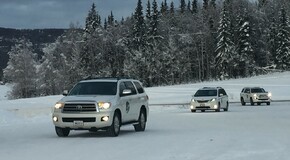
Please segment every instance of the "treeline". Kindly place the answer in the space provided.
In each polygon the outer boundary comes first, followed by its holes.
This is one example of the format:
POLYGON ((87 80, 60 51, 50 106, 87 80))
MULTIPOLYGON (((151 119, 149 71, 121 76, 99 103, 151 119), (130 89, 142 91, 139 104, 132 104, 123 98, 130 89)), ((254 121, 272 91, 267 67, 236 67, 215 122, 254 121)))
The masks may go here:
POLYGON ((222 79, 244 77, 267 73, 274 70, 282 71, 289 70, 290 65, 289 36, 289 24, 288 19, 290 2, 282 0, 260 0, 256 2, 245 0, 227 0, 223 1, 209 0, 198 1, 194 0, 190 1, 180 0, 180 5, 164 0, 159 6, 155 0, 147 0, 143 6, 142 0, 138 0, 136 8, 132 16, 119 21, 114 18, 113 12, 102 21, 94 3, 89 11, 84 30, 77 26, 71 26, 69 31, 59 37, 57 41, 44 49, 44 56, 38 60, 31 49, 32 44, 24 39, 9 52, 10 59, 4 73, 5 78, 15 84, 11 94, 13 98, 23 98, 35 96, 59 94, 65 89, 69 89, 78 81, 88 76, 111 77, 132 77, 141 80, 147 86, 167 85, 218 79, 222 79))

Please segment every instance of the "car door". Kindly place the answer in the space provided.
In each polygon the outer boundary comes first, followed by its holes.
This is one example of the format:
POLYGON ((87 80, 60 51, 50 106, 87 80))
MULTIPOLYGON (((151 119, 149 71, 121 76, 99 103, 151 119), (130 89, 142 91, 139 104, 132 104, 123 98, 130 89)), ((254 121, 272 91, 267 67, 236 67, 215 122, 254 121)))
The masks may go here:
POLYGON ((122 114, 122 123, 125 123, 130 121, 130 114, 129 116, 130 105, 131 101, 130 103, 130 95, 124 94, 121 93, 126 89, 127 89, 126 84, 125 86, 125 82, 120 82, 119 89, 120 102, 119 100, 120 109, 122 114))
POLYGON ((137 90, 138 94, 137 105, 135 112, 136 113, 135 117, 136 121, 139 117, 139 113, 142 105, 146 106, 147 102, 147 95, 144 90, 142 86, 138 81, 135 81, 133 82, 137 90))
POLYGON ((223 94, 222 98, 223 108, 226 108, 228 101, 228 96, 224 89, 221 89, 221 93, 223 94))
POLYGON ((126 112, 127 110, 128 114, 129 118, 127 118, 131 121, 137 120, 136 119, 136 115, 139 115, 139 111, 137 114, 137 110, 139 109, 138 102, 138 96, 137 91, 135 87, 132 82, 133 81, 125 81, 126 88, 131 90, 132 93, 128 96, 129 98, 128 102, 129 104, 129 108, 128 106, 126 112))
POLYGON ((244 98, 245 102, 250 102, 250 88, 246 88, 245 91, 243 98, 244 98))

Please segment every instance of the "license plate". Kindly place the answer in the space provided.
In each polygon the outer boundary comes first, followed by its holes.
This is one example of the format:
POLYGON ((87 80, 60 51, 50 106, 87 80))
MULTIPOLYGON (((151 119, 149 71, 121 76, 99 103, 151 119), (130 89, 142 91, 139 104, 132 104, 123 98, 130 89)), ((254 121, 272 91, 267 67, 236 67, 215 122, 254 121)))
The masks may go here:
POLYGON ((79 127, 84 125, 83 122, 84 121, 74 121, 73 124, 74 122, 74 126, 79 126, 79 127))
POLYGON ((204 107, 206 105, 203 103, 199 105, 202 107, 204 107))

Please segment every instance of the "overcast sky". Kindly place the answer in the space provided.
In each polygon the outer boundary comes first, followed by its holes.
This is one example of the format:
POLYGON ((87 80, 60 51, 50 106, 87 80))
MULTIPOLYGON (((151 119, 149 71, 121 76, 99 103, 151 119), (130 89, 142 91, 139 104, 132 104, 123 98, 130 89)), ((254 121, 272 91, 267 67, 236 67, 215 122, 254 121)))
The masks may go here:
MULTIPOLYGON (((112 9, 115 18, 119 19, 127 17, 132 13, 133 13, 136 7, 137 0, 0 0, 0 27, 11 28, 23 29, 58 28, 68 28, 70 23, 78 23, 84 26, 85 18, 87 16, 88 12, 91 7, 92 3, 96 3, 96 8, 99 13, 102 17, 102 23, 105 16, 109 15, 112 9)), ((173 0, 176 7, 179 6, 179 0, 173 0)), ((147 3, 147 0, 142 0, 143 5, 147 3)), ((171 0, 167 0, 168 4, 170 4, 171 0)), ((163 0, 158 0, 156 1, 161 2, 163 0)), ((159 3, 158 7, 160 7, 160 3, 159 3)))

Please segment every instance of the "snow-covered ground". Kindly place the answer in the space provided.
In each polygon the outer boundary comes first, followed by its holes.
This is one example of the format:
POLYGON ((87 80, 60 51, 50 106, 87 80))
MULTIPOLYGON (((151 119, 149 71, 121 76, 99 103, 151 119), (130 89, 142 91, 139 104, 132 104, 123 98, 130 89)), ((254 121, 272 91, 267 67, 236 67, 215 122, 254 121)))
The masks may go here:
MULTIPOLYGON (((60 138, 55 134, 54 127, 51 120, 51 108, 57 100, 63 96, 52 96, 37 98, 14 100, 7 100, 2 93, 10 89, 4 86, 0 86, 0 155, 1 159, 17 160, 38 159, 44 160, 59 159, 68 160, 91 159, 103 159, 110 160, 114 159, 135 160, 180 160, 178 159, 188 160, 288 160, 290 156, 289 150, 290 146, 290 123, 289 119, 290 115, 290 102, 272 102, 270 106, 263 105, 259 106, 242 106, 238 103, 230 103, 229 112, 217 112, 191 113, 187 105, 178 105, 170 106, 156 105, 150 106, 150 113, 147 127, 145 132, 135 132, 133 126, 126 126, 122 127, 119 137, 108 137, 102 132, 95 133, 84 131, 72 131, 69 137, 65 138, 60 138)), ((238 96, 243 86, 262 86, 267 90, 272 92, 274 100, 290 99, 290 72, 284 73, 277 73, 269 75, 249 78, 216 82, 210 82, 186 85, 147 88, 146 90, 150 98, 150 104, 175 103, 188 103, 196 90, 204 86, 220 86, 225 88, 230 97, 231 101, 238 101, 238 96)))

